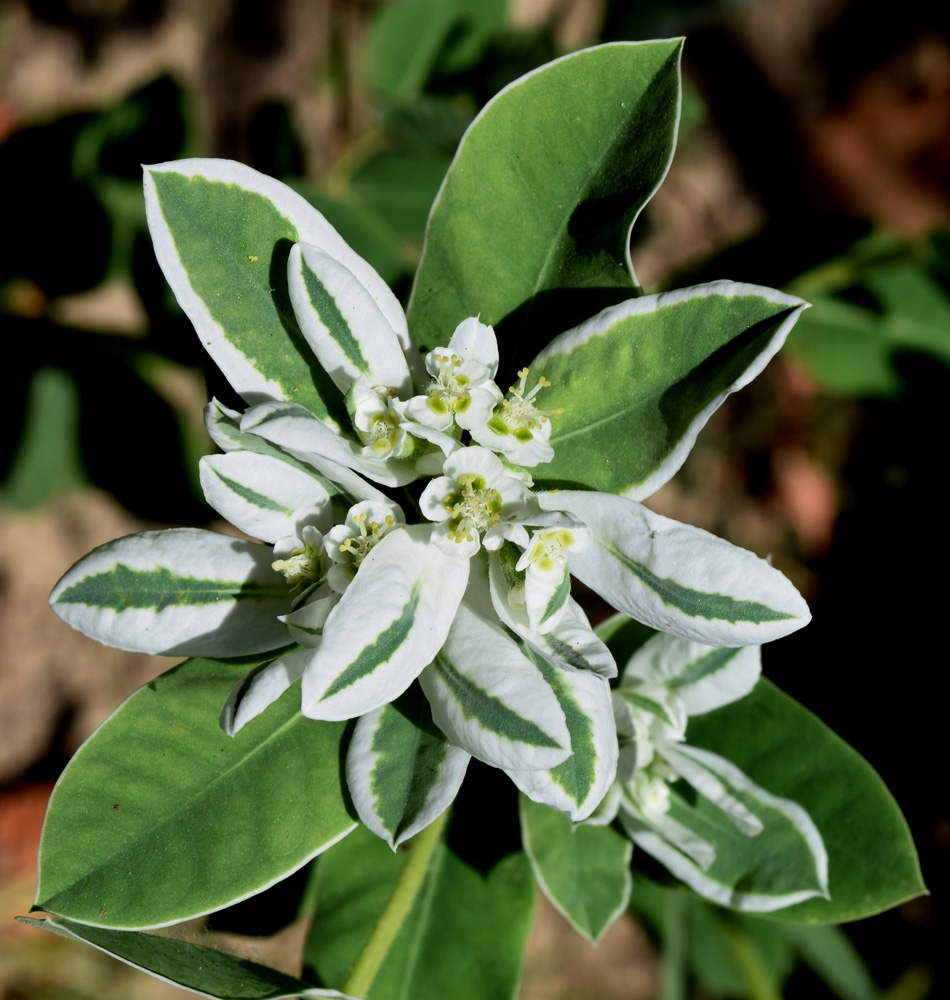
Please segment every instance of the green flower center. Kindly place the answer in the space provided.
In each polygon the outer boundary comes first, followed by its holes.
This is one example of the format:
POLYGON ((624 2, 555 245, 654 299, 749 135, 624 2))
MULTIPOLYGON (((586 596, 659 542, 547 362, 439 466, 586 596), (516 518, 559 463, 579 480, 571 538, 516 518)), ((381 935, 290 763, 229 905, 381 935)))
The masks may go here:
POLYGON ((485 532, 499 520, 503 504, 502 496, 498 491, 488 487, 484 478, 474 473, 461 475, 458 479, 458 490, 446 495, 442 503, 450 515, 448 523, 448 539, 456 542, 473 541, 476 536, 485 532))
POLYGON ((518 440, 525 442, 532 440, 534 431, 540 429, 543 423, 551 417, 560 417, 563 413, 563 408, 551 411, 541 411, 535 405, 534 400, 540 390, 551 385, 550 381, 540 375, 532 390, 527 391, 526 385, 529 368, 524 368, 518 372, 519 383, 509 388, 510 395, 495 406, 492 417, 487 426, 496 433, 503 435, 511 434, 518 440))
POLYGON ((471 379, 458 371, 464 362, 455 354, 436 354, 435 359, 438 369, 427 389, 428 395, 427 405, 434 411, 441 414, 448 412, 461 412, 468 408, 471 401, 471 395, 467 388, 471 379))
POLYGON ((351 577, 355 575, 362 562, 368 554, 390 530, 396 526, 395 518, 391 515, 387 515, 383 523, 374 521, 367 523, 367 513, 353 514, 352 521, 359 534, 348 538, 339 546, 339 550, 346 557, 345 566, 347 572, 351 577))

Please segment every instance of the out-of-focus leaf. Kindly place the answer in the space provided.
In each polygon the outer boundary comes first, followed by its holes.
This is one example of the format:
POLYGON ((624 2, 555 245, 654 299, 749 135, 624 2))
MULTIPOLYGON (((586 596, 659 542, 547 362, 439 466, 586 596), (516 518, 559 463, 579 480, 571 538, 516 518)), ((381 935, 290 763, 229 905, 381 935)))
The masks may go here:
POLYGON ((79 396, 75 382, 71 375, 59 368, 44 367, 35 371, 30 383, 22 437, 0 493, 5 503, 21 509, 34 507, 56 493, 78 487, 89 481, 79 458, 79 396))

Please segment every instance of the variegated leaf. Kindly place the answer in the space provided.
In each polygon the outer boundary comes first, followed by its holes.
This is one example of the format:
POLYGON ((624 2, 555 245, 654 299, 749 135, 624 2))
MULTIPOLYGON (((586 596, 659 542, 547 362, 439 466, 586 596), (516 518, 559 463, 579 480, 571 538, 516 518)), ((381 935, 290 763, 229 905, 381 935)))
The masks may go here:
MULTIPOLYGON (((364 454, 363 447, 356 441, 343 436, 317 419, 304 407, 290 403, 263 403, 248 410, 242 420, 241 429, 256 434, 323 471, 325 462, 357 472, 387 486, 400 486, 417 479, 418 473, 410 462, 391 459, 385 460, 364 454)), ((339 484, 352 495, 357 496, 350 488, 351 481, 360 479, 351 473, 350 479, 339 484)))
POLYGON ((346 267, 367 288, 393 329, 409 343, 402 306, 376 272, 354 252, 316 209, 287 186, 244 165, 226 160, 192 159, 154 165, 145 168, 145 194, 148 223, 159 262, 179 302, 194 325, 202 343, 233 386, 250 404, 267 399, 294 400, 331 425, 345 418, 340 393, 314 357, 296 324, 287 289, 287 261, 292 244, 303 242, 319 247, 346 267))
POLYGON ((199 463, 200 481, 207 501, 216 511, 245 533, 271 543, 285 536, 298 536, 304 524, 310 524, 324 532, 331 526, 330 497, 317 478, 275 457, 244 451, 238 451, 222 455, 204 456, 199 463))
POLYGON ((789 581, 764 560, 705 531, 665 518, 626 498, 596 492, 560 491, 537 494, 543 508, 567 510, 588 524, 593 542, 586 550, 568 554, 572 574, 594 589, 617 609, 654 628, 715 646, 757 645, 790 634, 811 620, 807 605, 789 581))
POLYGON ((769 793, 728 761, 711 752, 694 747, 679 746, 678 751, 689 756, 716 780, 722 793, 762 824, 761 833, 751 834, 746 820, 736 821, 735 807, 730 803, 726 809, 701 795, 687 801, 674 786, 669 813, 660 818, 680 827, 688 835, 712 847, 715 856, 695 860, 665 837, 662 823, 657 824, 657 829, 621 809, 620 818, 635 844, 651 854, 694 891, 719 904, 751 912, 767 912, 817 897, 828 898, 828 860, 822 838, 807 812, 795 802, 769 793))
POLYGON ((545 409, 561 411, 550 427, 554 459, 531 470, 536 482, 550 486, 580 486, 641 500, 653 494, 680 468, 705 423, 729 394, 748 384, 778 351, 807 303, 769 288, 723 281, 628 300, 611 307, 556 338, 529 366, 552 383, 543 396, 545 409))
POLYGON ((508 599, 509 589, 513 585, 512 576, 519 549, 510 543, 505 543, 496 551, 489 553, 489 583, 493 611, 503 623, 546 660, 562 668, 591 671, 609 679, 617 675, 617 668, 614 658, 605 644, 594 632, 582 608, 573 598, 568 598, 562 618, 551 631, 541 634, 531 629, 524 609, 512 606, 508 599))
POLYGON ((221 712, 219 721, 224 732, 233 737, 249 722, 280 698, 282 694, 301 678, 304 669, 310 658, 309 650, 294 649, 271 661, 258 665, 237 683, 231 691, 221 712))
POLYGON ((347 719, 363 715, 389 702, 406 690, 443 644, 468 579, 468 562, 446 554, 428 541, 432 530, 426 525, 392 530, 369 552, 344 595, 325 623, 322 640, 303 676, 303 713, 314 719, 347 719))
POLYGON ((427 700, 414 685, 396 700, 361 717, 355 728, 346 759, 347 784, 361 821, 378 836, 386 840, 393 849, 426 827, 452 803, 462 783, 471 755, 449 742, 433 721, 427 700))
POLYGON ((571 755, 563 762, 548 770, 507 770, 508 774, 519 789, 530 798, 567 813, 574 822, 585 820, 604 798, 616 775, 618 755, 618 744, 609 684, 606 679, 593 672, 557 668, 530 650, 525 650, 555 694, 563 711, 570 736, 571 755))
POLYGON ((412 381, 402 348, 392 327, 380 309, 373 295, 349 269, 320 248, 298 243, 290 252, 288 267, 290 297, 302 331, 319 362, 342 393, 359 377, 364 376, 370 386, 384 386, 395 389, 402 399, 412 395, 412 381))
POLYGON ((492 766, 522 770, 555 767, 570 755, 570 736, 558 698, 537 667, 498 626, 479 617, 464 601, 460 606, 443 647, 419 678, 430 703, 434 720, 451 741, 492 766))
POLYGON ((733 647, 711 647, 677 636, 661 633, 649 640, 633 655, 624 668, 620 690, 634 689, 639 684, 663 686, 678 695, 689 715, 701 714, 738 700, 752 691, 761 673, 761 651, 759 646, 733 647))
POLYGON ((382 495, 352 471, 328 460, 319 461, 319 470, 316 464, 305 462, 255 433, 241 430, 242 414, 226 407, 216 399, 212 399, 205 408, 205 426, 212 440, 226 453, 245 451, 275 458, 316 479, 328 494, 333 509, 341 518, 353 503, 353 499, 380 499, 382 495), (367 492, 365 496, 359 495, 361 490, 367 492))
POLYGON ((285 579, 271 568, 272 550, 266 546, 199 529, 183 528, 146 532, 109 542, 85 556, 64 575, 50 595, 51 608, 72 627, 107 645, 130 650, 171 655, 212 656, 236 656, 275 649, 290 642, 287 630, 277 617, 290 611, 291 595, 285 579))

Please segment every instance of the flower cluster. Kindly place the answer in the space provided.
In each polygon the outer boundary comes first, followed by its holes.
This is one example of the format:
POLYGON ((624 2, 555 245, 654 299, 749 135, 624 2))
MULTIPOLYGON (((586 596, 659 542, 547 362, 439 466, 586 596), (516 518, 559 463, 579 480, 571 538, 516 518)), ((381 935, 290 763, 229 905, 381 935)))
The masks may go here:
MULTIPOLYGON (((559 407, 544 408, 549 389, 542 362, 559 343, 569 350, 614 322, 610 311, 559 337, 503 391, 498 385, 499 353, 493 329, 474 316, 461 321, 445 342, 420 358, 400 304, 375 272, 302 200, 244 167, 193 161, 187 170, 214 174, 262 193, 298 215, 298 228, 319 235, 325 245, 298 242, 287 258, 287 288, 297 325, 337 402, 320 413, 307 408, 226 340, 208 348, 252 404, 243 414, 211 401, 205 425, 223 453, 201 459, 200 476, 207 502, 233 525, 262 544, 195 529, 148 532, 98 548, 69 571, 50 595, 58 615, 108 645, 154 652, 218 657, 257 654, 261 662, 230 695, 222 715, 222 726, 233 736, 299 680, 303 715, 318 720, 358 719, 346 762, 350 790, 363 822, 394 845, 425 826, 453 800, 471 755, 504 770, 525 794, 583 821, 597 809, 615 780, 620 751, 609 683, 617 665, 571 593, 572 575, 628 616, 690 640, 734 648, 772 640, 806 623, 809 611, 793 587, 764 561, 701 531, 654 514, 634 499, 585 489, 540 489, 531 472, 555 459, 559 407), (417 705, 412 739, 426 739, 427 753, 400 761, 399 781, 382 777, 384 734, 410 715, 406 699, 417 705)), ((160 259, 178 295, 210 345, 221 330, 196 292, 167 231, 153 180, 147 180, 150 219, 160 259)), ((653 765, 644 756, 652 723, 639 722, 638 797, 626 813, 660 817, 668 768, 689 779, 679 756, 665 751, 653 765)), ((663 746, 675 744, 677 711, 665 704, 663 746)), ((675 456, 650 481, 675 472, 675 456)))

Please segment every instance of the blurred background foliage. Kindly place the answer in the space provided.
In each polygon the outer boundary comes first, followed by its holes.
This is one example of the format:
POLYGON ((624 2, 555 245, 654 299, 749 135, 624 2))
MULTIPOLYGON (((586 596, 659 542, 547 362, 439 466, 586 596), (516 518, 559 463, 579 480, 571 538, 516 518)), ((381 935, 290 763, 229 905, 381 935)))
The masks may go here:
MULTIPOLYGON (((766 672, 869 757, 897 796, 915 832, 931 896, 842 931, 814 932, 727 913, 640 879, 633 898, 641 926, 589 956, 549 918, 532 939, 524 997, 823 997, 905 1000, 937 995, 939 941, 946 942, 950 807, 942 774, 945 712, 934 688, 946 588, 937 582, 948 557, 941 407, 950 389, 950 8, 907 0, 897 9, 860 0, 460 0, 207 0, 9 0, 0 6, 0 174, 6 203, 0 258, 0 324, 8 350, 8 431, 0 442, 0 917, 27 909, 29 872, 48 785, 78 743, 123 695, 161 668, 160 661, 93 649, 47 620, 41 598, 63 570, 92 544, 147 526, 210 523, 212 516, 197 488, 196 459, 211 449, 200 420, 208 393, 239 406, 204 354, 158 271, 145 228, 139 164, 192 155, 234 157, 294 185, 405 299, 423 240, 426 216, 463 131, 486 101, 512 80, 564 52, 602 41, 686 35, 683 120, 675 165, 632 235, 635 266, 647 292, 723 277, 786 288, 813 302, 778 362, 716 415, 683 470, 650 504, 772 558, 810 598, 815 623, 765 652, 766 672)), ((0 926, 0 997, 125 996, 172 989, 75 955, 62 941, 37 941, 0 926)), ((261 906, 216 921, 216 927, 261 933, 275 929, 261 906)), ((277 961, 259 937, 246 953, 277 961)), ((293 926, 275 949, 292 956, 293 926)))

